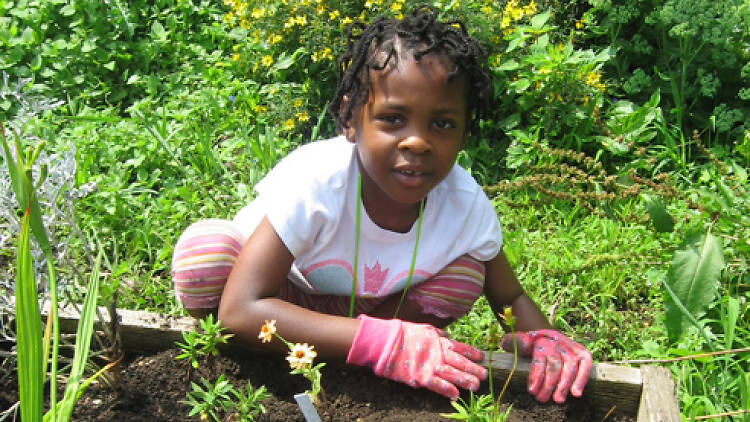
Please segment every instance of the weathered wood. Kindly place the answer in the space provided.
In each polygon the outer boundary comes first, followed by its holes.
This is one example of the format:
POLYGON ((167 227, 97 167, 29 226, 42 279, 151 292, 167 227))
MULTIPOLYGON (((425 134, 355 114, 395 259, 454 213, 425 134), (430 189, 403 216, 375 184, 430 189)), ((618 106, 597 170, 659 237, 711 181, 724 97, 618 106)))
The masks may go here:
POLYGON ((637 422, 679 422, 681 419, 678 402, 674 389, 675 388, 671 373, 667 368, 655 366, 642 366, 641 370, 643 381, 643 390, 638 410, 637 422))
MULTIPOLYGON (((584 391, 584 398, 600 411, 608 411, 614 407, 614 413, 637 415, 637 422, 676 422, 680 420, 678 401, 674 393, 674 384, 667 368, 648 366, 635 368, 603 363, 593 364, 588 384, 584 391)), ((166 350, 174 347, 175 341, 182 340, 182 332, 190 330, 197 326, 197 320, 190 317, 173 317, 149 312, 118 309, 120 337, 125 350, 142 353, 166 350)), ((486 352, 482 365, 492 369, 498 392, 501 389, 513 365, 513 354, 495 352, 490 363, 486 352)), ((74 333, 78 323, 78 313, 73 307, 66 307, 58 312, 62 332, 74 333)), ((518 363, 509 387, 513 389, 525 389, 529 370, 529 360, 521 358, 518 363)), ((101 320, 97 319, 96 327, 109 323, 109 316, 105 308, 99 308, 101 320)), ((229 350, 241 347, 228 345, 229 350)))
MULTIPOLYGON (((190 330, 197 326, 197 320, 191 317, 173 317, 150 312, 118 309, 117 314, 119 318, 119 333, 122 344, 126 351, 141 352, 156 352, 166 350, 175 347, 175 341, 182 340, 182 332, 190 330)), ((79 313, 73 306, 59 308, 58 315, 61 332, 68 333, 75 333, 78 324, 79 313)), ((110 323, 109 313, 103 306, 98 309, 100 317, 95 321, 95 329, 100 330, 103 325, 110 323)), ((44 306, 43 315, 47 316, 48 306, 44 306)))
MULTIPOLYGON (((592 367, 589 380, 584 390, 584 397, 600 411, 608 412, 614 405, 614 413, 619 413, 633 415, 637 413, 642 387, 642 375, 640 369, 602 363, 595 363, 592 367)), ((491 365, 494 379, 500 382, 498 389, 501 389, 513 365, 513 354, 507 353, 493 353, 491 365)), ((528 359, 520 358, 509 387, 517 390, 525 388, 530 368, 530 363, 528 359)), ((489 368, 490 364, 486 355, 482 365, 489 368)))

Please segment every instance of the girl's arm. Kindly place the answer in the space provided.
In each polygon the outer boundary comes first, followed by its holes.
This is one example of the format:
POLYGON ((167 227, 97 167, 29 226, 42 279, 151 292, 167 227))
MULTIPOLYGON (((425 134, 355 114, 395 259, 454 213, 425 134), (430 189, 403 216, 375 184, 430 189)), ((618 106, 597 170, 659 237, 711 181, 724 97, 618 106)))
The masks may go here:
POLYGON ((229 276, 222 295, 218 315, 224 327, 234 334, 236 340, 249 346, 279 351, 287 351, 286 346, 278 341, 263 344, 257 337, 265 320, 275 320, 279 334, 292 343, 307 343, 313 345, 320 356, 345 358, 361 321, 354 319, 315 312, 274 297, 276 293, 285 281, 294 259, 265 216, 252 236, 247 240, 241 251, 229 276))
POLYGON ((485 262, 486 270, 484 292, 496 317, 503 312, 503 307, 510 306, 516 319, 516 329, 520 331, 526 331, 551 328, 547 319, 525 292, 517 279, 502 249, 492 260, 485 262))

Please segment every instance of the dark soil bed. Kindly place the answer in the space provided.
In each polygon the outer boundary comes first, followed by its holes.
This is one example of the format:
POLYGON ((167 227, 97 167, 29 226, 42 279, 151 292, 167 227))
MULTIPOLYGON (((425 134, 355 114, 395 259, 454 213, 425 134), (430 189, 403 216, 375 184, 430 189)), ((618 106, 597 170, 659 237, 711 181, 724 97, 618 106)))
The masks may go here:
MULTIPOLYGON (((186 381, 188 363, 184 360, 175 361, 176 350, 171 350, 152 355, 127 356, 122 365, 119 385, 109 387, 102 384, 93 384, 76 405, 72 420, 79 421, 188 421, 188 407, 182 403, 191 387, 186 381)), ((327 406, 319 411, 323 421, 442 421, 449 420, 439 414, 454 412, 448 400, 423 389, 415 389, 374 376, 369 371, 335 362, 328 362, 323 369, 323 386, 328 398, 327 406)), ((256 387, 265 384, 270 396, 263 403, 268 412, 257 419, 263 421, 305 421, 292 396, 309 388, 309 384, 302 376, 290 375, 283 356, 256 355, 249 352, 240 357, 224 355, 217 358, 215 374, 223 373, 237 388, 244 387, 249 380, 256 387)), ((513 406, 508 421, 635 421, 634 417, 619 415, 606 416, 605 412, 598 412, 583 399, 572 399, 564 405, 540 404, 522 390, 505 393, 503 407, 513 406)), ((14 385, 0 385, 0 410, 9 408, 18 398, 15 377, 6 377, 14 385)), ((484 382, 480 393, 487 393, 487 383, 484 382)), ((496 391, 500 389, 502 382, 497 382, 496 391)), ((199 374, 193 374, 193 380, 199 379, 199 374)))

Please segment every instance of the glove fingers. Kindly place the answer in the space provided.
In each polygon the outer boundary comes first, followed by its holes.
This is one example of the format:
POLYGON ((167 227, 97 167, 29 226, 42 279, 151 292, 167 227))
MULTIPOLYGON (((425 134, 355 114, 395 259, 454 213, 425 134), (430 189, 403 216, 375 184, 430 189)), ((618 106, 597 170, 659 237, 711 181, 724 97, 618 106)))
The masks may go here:
POLYGON ((452 400, 456 400, 459 396, 459 392, 456 386, 452 383, 443 379, 437 374, 440 367, 445 365, 439 365, 434 374, 421 382, 422 386, 436 393, 446 397, 452 400))
POLYGON ((572 383, 578 372, 578 360, 574 352, 564 345, 560 344, 556 347, 558 352, 562 358, 562 368, 559 381, 552 397, 555 402, 560 403, 564 403, 566 399, 572 383))
POLYGON ((532 358, 532 367, 529 376, 529 391, 540 402, 547 402, 554 391, 560 379, 560 374, 562 367, 562 361, 555 348, 555 343, 549 339, 543 338, 538 338, 535 342, 532 358))
POLYGON ((463 343, 451 340, 449 340, 448 348, 466 358, 476 362, 483 360, 484 354, 479 350, 473 347, 463 343))
POLYGON ((460 388, 471 390, 476 392, 478 390, 480 383, 479 379, 474 375, 470 373, 461 371, 449 365, 438 365, 435 371, 435 375, 444 380, 460 388))
POLYGON ((579 397, 583 394, 583 390, 588 380, 592 364, 592 355, 587 349, 579 345, 581 349, 577 349, 575 353, 578 360, 578 369, 577 374, 572 384, 570 391, 573 396, 579 397))
POLYGON ((541 389, 544 378, 546 366, 546 357, 542 354, 535 354, 531 360, 530 369, 528 379, 528 390, 530 394, 535 396, 539 391, 541 389))

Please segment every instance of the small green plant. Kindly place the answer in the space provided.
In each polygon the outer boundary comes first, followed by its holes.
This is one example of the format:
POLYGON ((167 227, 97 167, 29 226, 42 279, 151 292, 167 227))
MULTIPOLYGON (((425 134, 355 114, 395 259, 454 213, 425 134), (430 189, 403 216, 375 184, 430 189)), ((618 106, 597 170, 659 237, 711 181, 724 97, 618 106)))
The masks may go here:
POLYGON ((257 388, 253 388, 252 384, 248 382, 244 391, 242 390, 232 389, 230 392, 235 396, 235 400, 233 406, 239 421, 254 421, 256 416, 258 416, 261 412, 266 414, 266 409, 261 403, 268 395, 265 386, 262 385, 257 388))
POLYGON ((320 404, 321 401, 325 401, 325 394, 321 385, 321 369, 326 363, 320 363, 313 366, 313 361, 317 354, 314 350, 314 346, 309 345, 306 343, 292 343, 286 340, 276 332, 275 320, 266 321, 261 330, 258 337, 263 343, 270 342, 274 336, 286 344, 290 351, 286 358, 292 370, 290 374, 304 376, 311 384, 311 389, 305 392, 311 399, 314 404, 320 404))
POLYGON ((187 380, 191 380, 192 370, 199 368, 199 361, 201 357, 205 356, 209 367, 213 367, 213 359, 218 353, 217 345, 227 343, 227 340, 232 337, 232 334, 221 334, 224 331, 219 320, 214 321, 213 315, 211 313, 203 319, 199 320, 200 332, 193 330, 182 333, 183 339, 183 343, 177 342, 176 344, 183 353, 176 356, 175 360, 189 359, 190 365, 188 368, 187 380))
POLYGON ((205 353, 202 348, 201 342, 201 338, 197 332, 193 330, 182 333, 184 343, 177 342, 176 344, 182 352, 182 353, 176 356, 175 360, 189 359, 191 365, 188 367, 187 380, 190 380, 192 375, 192 370, 199 368, 199 359, 206 354, 205 353))
POLYGON ((220 422, 219 413, 228 407, 232 407, 232 401, 229 394, 234 389, 229 381, 225 379, 224 374, 221 374, 214 384, 202 377, 200 381, 203 386, 192 382, 192 391, 187 393, 187 400, 182 402, 190 407, 189 417, 200 415, 201 420, 220 422))
POLYGON ((226 344, 229 338, 233 337, 233 334, 222 334, 225 329, 221 325, 219 320, 214 321, 213 315, 211 314, 199 321, 201 332, 198 336, 201 347, 201 352, 206 355, 206 356, 210 363, 218 353, 218 348, 216 347, 220 344, 226 344))
POLYGON ((457 412, 450 414, 442 414, 442 416, 450 419, 471 422, 485 422, 504 421, 510 412, 511 406, 503 413, 499 413, 495 407, 495 403, 491 395, 476 395, 470 391, 470 398, 468 403, 459 397, 456 401, 450 402, 457 412))

